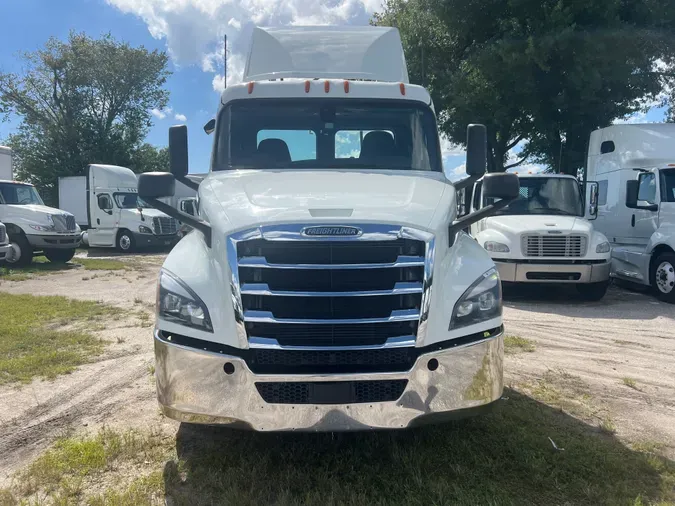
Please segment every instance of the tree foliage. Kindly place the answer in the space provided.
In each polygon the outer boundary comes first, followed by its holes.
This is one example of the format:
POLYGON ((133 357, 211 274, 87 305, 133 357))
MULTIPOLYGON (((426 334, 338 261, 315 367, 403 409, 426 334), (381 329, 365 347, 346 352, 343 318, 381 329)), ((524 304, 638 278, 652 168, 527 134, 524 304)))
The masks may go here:
POLYGON ((396 26, 400 30, 412 81, 428 86, 439 114, 441 129, 456 143, 464 143, 468 123, 483 123, 487 125, 490 145, 490 171, 501 171, 530 159, 573 174, 583 165, 588 137, 593 129, 609 125, 614 120, 644 109, 647 105, 664 99, 663 94, 674 81, 675 55, 673 37, 675 22, 675 3, 669 0, 509 0, 390 0, 372 22, 381 25, 396 26), (520 160, 509 160, 509 151, 520 143, 523 148, 520 160))
POLYGON ((17 178, 34 182, 47 202, 56 203, 57 177, 79 175, 88 163, 106 163, 129 167, 139 172, 150 170, 167 170, 167 150, 158 150, 143 141, 151 124, 151 108, 162 109, 168 102, 168 91, 162 89, 169 74, 167 69, 168 57, 164 52, 150 51, 143 47, 134 48, 107 35, 99 39, 93 39, 83 34, 71 33, 66 42, 51 38, 41 50, 23 54, 26 70, 22 75, 0 73, 0 109, 21 116, 18 132, 8 138, 15 155, 17 178))

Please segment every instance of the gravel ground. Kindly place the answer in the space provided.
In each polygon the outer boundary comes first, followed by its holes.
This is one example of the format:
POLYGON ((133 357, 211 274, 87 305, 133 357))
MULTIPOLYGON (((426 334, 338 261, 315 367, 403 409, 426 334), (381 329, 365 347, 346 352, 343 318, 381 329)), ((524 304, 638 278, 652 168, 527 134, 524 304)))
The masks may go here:
MULTIPOLYGON (((506 384, 526 392, 547 382, 554 388, 578 393, 582 409, 569 409, 572 414, 599 424, 611 419, 620 440, 658 442, 666 455, 672 458, 675 453, 675 334, 675 308, 643 294, 612 287, 602 302, 579 302, 573 289, 528 288, 506 291, 505 312, 506 333, 528 339, 536 346, 534 351, 506 355, 506 384)), ((112 321, 96 334, 111 343, 97 361, 83 366, 73 373, 51 381, 36 380, 28 386, 0 386, 0 487, 6 482, 12 472, 26 464, 57 437, 74 432, 95 432, 102 426, 164 426, 169 430, 178 430, 178 425, 160 416, 155 400, 151 327, 157 273, 163 259, 163 255, 144 255, 131 258, 114 256, 120 260, 134 262, 134 270, 97 273, 76 269, 15 282, 2 281, 0 292, 66 296, 78 299, 96 300, 128 309, 128 317, 112 321)))

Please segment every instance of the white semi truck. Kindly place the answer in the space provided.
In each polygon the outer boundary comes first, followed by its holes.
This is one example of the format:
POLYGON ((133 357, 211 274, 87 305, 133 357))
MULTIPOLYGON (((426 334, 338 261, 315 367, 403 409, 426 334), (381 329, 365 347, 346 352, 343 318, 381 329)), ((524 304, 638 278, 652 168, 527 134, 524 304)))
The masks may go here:
POLYGON ((115 247, 121 252, 130 252, 143 247, 162 247, 174 245, 180 238, 178 221, 151 207, 137 195, 137 176, 128 168, 110 165, 91 164, 85 169, 85 175, 59 178, 59 205, 73 214, 78 224, 84 231, 82 237, 85 244, 91 247, 115 247))
POLYGON ((159 403, 166 416, 187 422, 228 425, 262 431, 330 431, 402 428, 473 414, 499 401, 503 388, 503 329, 501 287, 497 270, 488 253, 462 230, 507 204, 518 195, 518 177, 508 173, 484 177, 482 193, 500 201, 460 220, 456 219, 456 190, 471 185, 484 174, 486 165, 486 129, 481 125, 469 125, 467 139, 467 178, 454 185, 444 177, 436 120, 428 91, 409 83, 399 35, 396 29, 376 27, 255 29, 243 82, 221 93, 210 172, 198 185, 198 219, 181 212, 159 200, 173 195, 176 181, 188 182, 187 128, 179 125, 169 130, 171 173, 140 174, 137 191, 146 202, 196 228, 169 253, 160 272, 155 333, 156 378, 159 403))
POLYGON ((12 153, 10 148, 0 146, 0 222, 4 223, 9 241, 9 250, 3 259, 9 264, 23 266, 30 264, 34 255, 42 253, 52 262, 64 263, 72 259, 79 244, 81 232, 72 214, 61 210, 45 206, 35 187, 30 183, 13 181, 12 153))
MULTIPOLYGON (((489 253, 497 266, 502 282, 521 283, 573 284, 584 299, 599 300, 606 294, 610 277, 610 245, 606 236, 594 228, 595 211, 585 219, 585 193, 575 177, 561 174, 520 174, 520 197, 493 215, 474 223, 471 228, 471 234, 489 253)), ((491 199, 481 194, 482 183, 478 182, 475 187, 472 202, 472 210, 478 210, 491 203, 491 199)), ((588 189, 590 208, 595 186, 588 189)))
POLYGON ((612 245, 612 275, 619 279, 651 287, 656 295, 666 302, 675 303, 675 124, 628 124, 612 126, 594 131, 590 138, 587 165, 588 178, 598 182, 598 217, 595 226, 608 237, 612 245))

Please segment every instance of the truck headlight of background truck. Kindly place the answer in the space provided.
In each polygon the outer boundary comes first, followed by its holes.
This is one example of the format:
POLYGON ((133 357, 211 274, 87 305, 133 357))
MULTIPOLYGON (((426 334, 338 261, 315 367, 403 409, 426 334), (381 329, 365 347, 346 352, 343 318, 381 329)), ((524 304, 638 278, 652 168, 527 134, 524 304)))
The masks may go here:
POLYGON ((455 305, 449 327, 451 329, 459 328, 479 323, 502 315, 502 297, 500 280, 496 269, 492 268, 479 277, 465 292, 455 305))
POLYGON ((609 242, 606 241, 601 243, 596 246, 596 253, 606 253, 610 252, 611 247, 609 242))
POLYGON ((157 306, 159 316, 168 321, 182 325, 199 329, 205 331, 212 332, 213 329, 209 313, 203 301, 184 283, 174 275, 165 270, 161 270, 159 278, 158 295, 158 301, 157 306))
POLYGON ((149 227, 142 225, 141 224, 138 228, 139 233, 144 234, 153 234, 153 230, 149 227))
POLYGON ((510 251, 509 247, 505 244, 499 242, 491 241, 486 241, 484 245, 485 249, 490 252, 509 253, 510 251))

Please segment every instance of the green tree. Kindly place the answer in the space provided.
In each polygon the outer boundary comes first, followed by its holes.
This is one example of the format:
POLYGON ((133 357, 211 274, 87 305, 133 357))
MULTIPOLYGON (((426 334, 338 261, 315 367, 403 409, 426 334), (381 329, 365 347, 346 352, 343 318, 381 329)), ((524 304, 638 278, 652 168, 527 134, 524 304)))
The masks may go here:
POLYGON ((505 0, 389 0, 373 20, 374 24, 396 26, 400 31, 412 80, 428 86, 438 112, 441 130, 457 143, 463 143, 467 124, 478 121, 487 125, 490 144, 489 170, 502 171, 531 159, 573 174, 584 164, 587 139, 593 129, 606 126, 614 120, 643 109, 646 104, 657 99, 673 80, 673 33, 675 9, 671 0, 505 0), (524 147, 519 160, 509 160, 509 151, 521 142, 524 147))
POLYGON ((0 109, 21 116, 21 122, 16 133, 9 137, 8 143, 15 153, 17 178, 34 182, 47 202, 56 203, 58 177, 78 175, 88 163, 116 164, 144 170, 146 166, 158 167, 167 154, 143 142, 151 123, 150 109, 166 107, 169 93, 163 87, 169 74, 167 69, 168 57, 164 52, 150 51, 143 47, 135 48, 108 35, 96 40, 82 34, 71 33, 66 42, 51 38, 41 50, 23 54, 26 70, 22 75, 0 72, 0 109))

